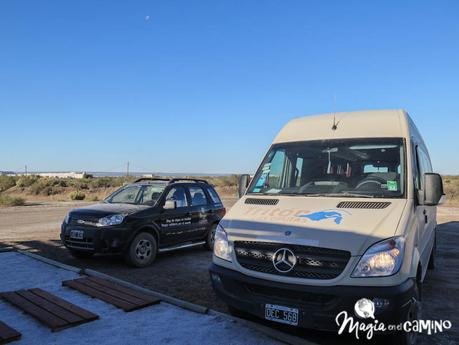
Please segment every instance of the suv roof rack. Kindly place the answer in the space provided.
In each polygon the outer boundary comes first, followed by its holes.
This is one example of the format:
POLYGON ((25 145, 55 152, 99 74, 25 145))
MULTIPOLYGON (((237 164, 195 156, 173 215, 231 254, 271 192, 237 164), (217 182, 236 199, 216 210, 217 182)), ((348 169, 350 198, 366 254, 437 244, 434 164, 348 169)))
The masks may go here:
POLYGON ((170 178, 169 184, 171 184, 180 181, 193 181, 195 182, 208 184, 208 182, 207 181, 203 179, 189 178, 172 178, 171 180, 170 178))
POLYGON ((208 184, 208 182, 207 181, 203 179, 189 178, 163 178, 145 177, 141 177, 143 178, 139 178, 133 181, 133 183, 138 183, 144 181, 160 181, 167 182, 170 184, 175 183, 181 181, 191 181, 195 182, 208 184))
POLYGON ((144 181, 160 181, 167 182, 171 180, 167 178, 163 178, 145 177, 141 177, 143 178, 139 178, 133 181, 132 183, 138 183, 144 181))

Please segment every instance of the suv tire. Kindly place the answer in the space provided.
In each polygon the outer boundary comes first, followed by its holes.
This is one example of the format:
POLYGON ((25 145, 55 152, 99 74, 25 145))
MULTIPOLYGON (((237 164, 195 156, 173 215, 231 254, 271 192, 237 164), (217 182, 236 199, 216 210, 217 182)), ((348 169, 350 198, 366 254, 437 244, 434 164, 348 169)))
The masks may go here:
POLYGON ((205 248, 211 251, 213 251, 215 240, 215 234, 217 226, 217 224, 213 224, 211 228, 208 233, 206 240, 205 248))
POLYGON ((127 263, 135 267, 145 267, 151 264, 155 260, 157 253, 157 242, 155 238, 150 233, 142 232, 137 235, 131 242, 125 256, 127 263))

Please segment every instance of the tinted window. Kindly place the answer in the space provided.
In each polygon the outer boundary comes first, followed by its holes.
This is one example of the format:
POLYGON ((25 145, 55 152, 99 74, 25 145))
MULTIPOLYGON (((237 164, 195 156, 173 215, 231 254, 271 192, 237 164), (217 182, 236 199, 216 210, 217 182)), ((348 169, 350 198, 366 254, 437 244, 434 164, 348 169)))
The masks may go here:
POLYGON ((191 197, 191 202, 192 206, 207 205, 208 203, 207 199, 203 190, 201 187, 189 187, 189 189, 191 197))
POLYGON ((176 202, 177 208, 182 207, 187 207, 188 205, 185 189, 184 187, 173 187, 169 192, 166 197, 166 200, 171 200, 176 202))
POLYGON ((216 203, 221 203, 221 201, 218 195, 214 189, 210 187, 207 189, 211 198, 213 203, 218 204, 216 203))

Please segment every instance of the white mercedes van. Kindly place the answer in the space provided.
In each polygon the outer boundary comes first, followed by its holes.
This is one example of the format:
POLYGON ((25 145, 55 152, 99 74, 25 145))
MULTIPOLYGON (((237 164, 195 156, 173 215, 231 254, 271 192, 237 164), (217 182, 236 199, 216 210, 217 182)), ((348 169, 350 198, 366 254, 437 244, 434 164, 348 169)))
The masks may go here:
POLYGON ((443 196, 441 176, 433 173, 427 148, 419 132, 408 114, 402 110, 379 110, 329 114, 297 118, 286 124, 277 135, 252 180, 248 183, 248 175, 241 176, 241 197, 221 221, 216 231, 213 262, 210 268, 211 281, 218 296, 224 300, 233 312, 243 311, 268 320, 301 327, 323 330, 337 330, 336 315, 344 310, 353 315, 356 302, 363 298, 372 300, 375 311, 374 316, 378 321, 393 324, 418 318, 421 296, 421 286, 428 268, 433 268, 435 251, 436 208, 443 196))

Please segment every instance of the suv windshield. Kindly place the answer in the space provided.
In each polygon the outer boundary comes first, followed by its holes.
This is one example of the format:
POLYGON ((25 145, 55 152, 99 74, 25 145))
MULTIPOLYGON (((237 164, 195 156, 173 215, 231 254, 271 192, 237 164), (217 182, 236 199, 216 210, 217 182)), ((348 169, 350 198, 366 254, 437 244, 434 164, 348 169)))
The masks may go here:
POLYGON ((371 139, 350 139, 311 141, 275 144, 271 148, 249 187, 248 194, 266 194, 320 196, 372 197, 404 197, 405 176, 404 141, 400 138, 389 138, 371 139))
POLYGON ((130 185, 123 187, 115 192, 106 199, 105 202, 110 203, 122 203, 150 205, 154 205, 161 195, 166 185, 162 183, 152 183, 154 184, 142 185, 130 185))

